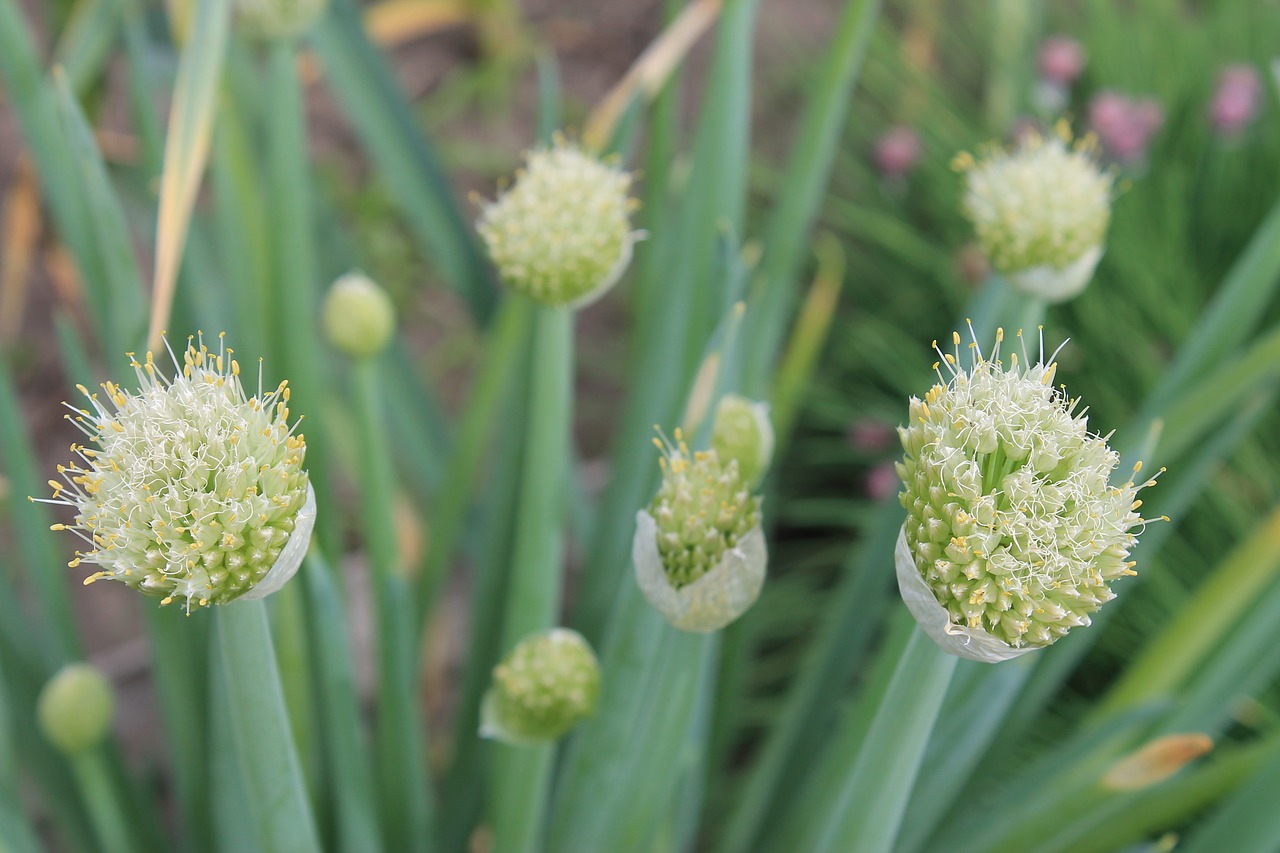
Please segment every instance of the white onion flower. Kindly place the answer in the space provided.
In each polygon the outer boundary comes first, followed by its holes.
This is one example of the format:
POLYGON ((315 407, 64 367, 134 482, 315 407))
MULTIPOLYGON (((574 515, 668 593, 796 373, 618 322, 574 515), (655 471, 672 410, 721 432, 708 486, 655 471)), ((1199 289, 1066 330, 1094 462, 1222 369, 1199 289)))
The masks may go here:
POLYGON ((1109 585, 1119 577, 1134 574, 1128 554, 1146 520, 1139 515, 1137 492, 1155 481, 1110 483, 1119 459, 1104 437, 1090 433, 1084 411, 1053 384, 1056 353, 1045 360, 1042 336, 1038 361, 1011 352, 1006 366, 1000 353, 1001 331, 993 351, 985 358, 974 340, 970 368, 960 366, 960 336, 954 333, 955 354, 939 350, 938 383, 922 399, 911 399, 908 426, 898 428, 905 454, 897 469, 905 488, 899 497, 908 514, 899 542, 896 563, 901 594, 923 629, 948 652, 991 662, 1051 644, 1073 628, 1090 624, 1090 614, 1115 596, 1109 585))
POLYGON ((169 380, 158 370, 150 352, 143 363, 132 360, 139 389, 135 394, 110 381, 102 385, 102 396, 79 386, 89 405, 68 416, 89 439, 88 445, 72 445, 75 461, 57 468, 62 480, 50 480, 54 503, 75 508, 75 522, 53 528, 73 531, 88 545, 68 565, 95 564, 100 568, 84 581, 117 580, 167 604, 180 600, 187 611, 240 598, 260 598, 280 588, 295 573, 305 553, 315 518, 315 501, 303 463, 306 448, 303 436, 288 421, 290 391, 285 381, 265 395, 260 384, 256 396, 247 397, 241 384, 239 364, 220 339, 218 352, 211 352, 200 338, 189 340, 181 362, 169 351, 178 374, 169 380))

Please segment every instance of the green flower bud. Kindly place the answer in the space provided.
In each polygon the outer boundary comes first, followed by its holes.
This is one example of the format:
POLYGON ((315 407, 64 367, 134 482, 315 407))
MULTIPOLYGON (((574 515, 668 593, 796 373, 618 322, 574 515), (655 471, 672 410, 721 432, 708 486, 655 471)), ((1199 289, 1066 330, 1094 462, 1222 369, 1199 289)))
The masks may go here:
POLYGON ((322 312, 325 332, 330 342, 343 353, 354 359, 371 357, 380 353, 394 336, 396 322, 395 309, 387 293, 363 273, 351 271, 334 282, 325 298, 322 312))
POLYGON ((761 525, 761 498, 752 495, 733 458, 723 463, 715 450, 691 453, 677 429, 675 444, 656 442, 662 451, 663 484, 647 511, 639 511, 632 553, 638 585, 648 600, 675 628, 702 633, 718 630, 733 621, 754 603, 763 585, 767 562, 767 549, 761 525))
POLYGON ((1001 330, 994 351, 985 359, 974 340, 970 369, 960 367, 960 335, 954 333, 955 354, 939 351, 940 381, 922 399, 911 399, 908 426, 898 428, 906 457, 896 468, 905 488, 899 498, 909 514, 899 539, 896 563, 901 594, 922 628, 947 651, 968 658, 993 662, 1053 643, 1074 627, 1091 624, 1089 615, 1114 596, 1109 584, 1119 577, 1134 574, 1128 555, 1142 524, 1136 492, 1155 482, 1110 484, 1119 460, 1104 438, 1090 433, 1086 416, 1053 383, 1057 364, 1044 358, 1043 337, 1037 363, 1011 353, 1007 368, 1000 359, 1001 330))
POLYGON ((587 641, 575 631, 557 628, 526 637, 494 668, 492 685, 484 698, 480 735, 515 745, 525 745, 557 740, 580 721, 594 713, 600 691, 600 674, 597 660, 587 641))
POLYGON ((1114 176, 1099 169, 1093 155, 1094 143, 1091 138, 1072 144, 1069 130, 1063 122, 1055 136, 1028 135, 1011 151, 991 148, 979 162, 967 154, 960 154, 955 165, 964 172, 963 214, 973 222, 979 242, 992 265, 1019 289, 1050 302, 1061 302, 1076 296, 1087 286, 1101 257, 1110 216, 1114 176))
POLYGON ((235 0, 234 10, 237 29, 244 37, 265 41, 272 41, 293 38, 304 34, 327 10, 327 0, 235 0))
POLYGON ((47 739, 64 754, 74 755, 96 747, 104 738, 112 725, 115 701, 110 683, 94 666, 82 663, 66 665, 46 683, 38 698, 37 717, 40 728, 47 739))
POLYGON ((553 147, 529 152, 513 186, 494 202, 485 205, 477 226, 502 279, 509 287, 549 306, 580 307, 599 298, 619 279, 629 263, 637 234, 630 229, 629 216, 635 204, 628 194, 631 175, 560 139, 553 147))
POLYGON ((711 444, 721 459, 736 461, 742 478, 750 485, 758 483, 768 468, 772 458, 775 441, 767 403, 753 401, 735 394, 729 394, 722 397, 717 407, 711 444))
POLYGON ((102 579, 119 581, 167 604, 181 598, 187 610, 242 598, 260 598, 280 588, 295 573, 305 553, 315 518, 314 498, 304 466, 305 441, 288 422, 290 391, 285 381, 269 394, 262 393, 260 369, 258 394, 248 399, 240 382, 240 366, 220 341, 218 353, 211 352, 200 339, 189 339, 181 365, 170 350, 177 374, 170 380, 158 371, 150 352, 143 364, 132 361, 140 391, 134 394, 111 382, 102 384, 105 400, 78 385, 90 408, 67 407, 75 414, 67 417, 90 439, 87 446, 71 445, 78 459, 57 469, 63 480, 50 480, 54 503, 76 509, 74 523, 53 525, 55 530, 73 530, 90 548, 68 563, 74 569, 82 563, 98 564, 100 570, 85 579, 86 585, 102 579))

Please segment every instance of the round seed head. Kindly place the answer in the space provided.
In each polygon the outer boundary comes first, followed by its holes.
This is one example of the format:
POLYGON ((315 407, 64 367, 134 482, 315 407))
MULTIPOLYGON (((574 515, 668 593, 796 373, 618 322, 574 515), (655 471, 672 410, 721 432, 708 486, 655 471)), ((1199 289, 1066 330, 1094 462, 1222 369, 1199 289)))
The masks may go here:
POLYGON ((708 633, 726 626, 749 608, 758 597, 766 573, 767 551, 761 525, 761 498, 754 496, 740 474, 736 460, 722 461, 715 449, 691 453, 677 429, 675 443, 657 442, 662 452, 663 483, 648 510, 639 511, 632 554, 638 583, 647 599, 678 629, 708 633))
POLYGON ((290 391, 285 381, 269 393, 247 397, 241 384, 239 364, 220 340, 217 352, 210 351, 200 338, 189 339, 181 361, 169 351, 178 374, 169 380, 158 369, 150 352, 143 363, 132 361, 139 389, 135 394, 112 382, 103 383, 101 395, 80 387, 89 409, 71 407, 71 419, 88 438, 88 444, 71 446, 77 458, 58 470, 62 480, 49 480, 54 496, 49 502, 74 508, 74 523, 53 528, 72 530, 90 549, 76 552, 71 568, 90 562, 100 567, 84 583, 105 579, 123 582, 166 605, 178 599, 186 610, 248 598, 260 598, 279 588, 295 572, 305 552, 315 517, 314 500, 304 466, 305 441, 288 419, 290 391))
POLYGON ((552 741, 561 737, 580 721, 594 713, 600 691, 600 674, 597 660, 590 646, 580 634, 569 629, 558 628, 526 637, 494 668, 491 686, 484 699, 480 735, 517 745, 552 741))
POLYGON ((957 157, 957 167, 964 171, 963 213, 974 225, 979 242, 993 266, 1018 288, 1050 302, 1060 302, 1078 295, 1086 287, 1101 257, 1110 216, 1113 181, 1111 173, 1100 170, 1094 158, 1094 144, 1090 138, 1073 144, 1064 123, 1056 135, 1026 134, 1013 150, 991 149, 978 162, 965 153, 957 157))
POLYGON ((46 683, 38 698, 37 719, 42 732, 51 743, 65 754, 74 755, 96 747, 108 733, 113 721, 115 702, 111 685, 98 669, 87 664, 79 663, 65 666, 46 683))
POLYGON ((326 296, 323 307, 323 325, 329 341, 340 351, 352 358, 359 359, 375 356, 383 350, 394 335, 396 319, 394 306, 386 292, 361 272, 349 272, 335 281, 326 296))
POLYGON ((739 395, 729 394, 722 397, 717 406, 711 442, 720 459, 736 461, 743 480, 750 485, 758 483, 768 468, 772 458, 775 440, 767 403, 753 401, 739 395))
POLYGON ((1138 513, 1137 491, 1155 481, 1110 483, 1119 460, 1105 438, 1090 433, 1084 411, 1053 384, 1056 367, 1053 355, 1046 360, 1042 341, 1037 362, 1011 352, 1006 366, 1000 354, 1001 331, 994 350, 985 358, 974 340, 969 369, 960 365, 960 336, 954 334, 955 353, 939 351, 939 382, 922 399, 911 399, 908 425, 898 429, 906 456, 896 468, 905 488, 899 497, 908 514, 900 543, 899 578, 904 598, 923 627, 951 652, 988 661, 991 654, 1048 646, 1076 626, 1091 624, 1089 615, 1112 598, 1111 581, 1134 573, 1128 555, 1145 520, 1138 513), (930 595, 916 595, 922 582, 930 595))
POLYGON ((509 287, 544 304, 577 308, 597 299, 618 280, 628 265, 637 234, 630 229, 629 216, 635 204, 628 194, 631 175, 560 139, 551 147, 528 152, 524 169, 517 173, 515 183, 495 201, 484 206, 477 228, 501 277, 509 287))

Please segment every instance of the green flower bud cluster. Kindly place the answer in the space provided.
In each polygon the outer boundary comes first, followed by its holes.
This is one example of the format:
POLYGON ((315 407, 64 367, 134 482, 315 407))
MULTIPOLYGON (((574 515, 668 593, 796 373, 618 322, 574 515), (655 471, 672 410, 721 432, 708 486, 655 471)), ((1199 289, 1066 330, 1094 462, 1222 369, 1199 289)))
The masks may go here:
POLYGON ((387 292, 361 272, 350 272, 334 282, 325 298, 322 310, 323 325, 327 337, 334 346, 349 357, 358 359, 375 356, 383 350, 394 335, 396 320, 395 309, 387 292))
POLYGON ((772 459, 775 441, 773 428, 769 416, 769 407, 767 403, 753 401, 735 394, 725 394, 717 406, 711 444, 721 459, 736 461, 743 480, 748 484, 755 485, 762 479, 772 459))
POLYGON ((314 520, 314 500, 303 464, 306 449, 303 436, 288 421, 290 392, 285 381, 267 394, 246 397, 233 351, 220 342, 218 353, 210 352, 201 339, 189 339, 181 362, 169 351, 178 374, 170 380, 158 371, 150 352, 143 363, 132 361, 140 391, 134 394, 109 381, 102 385, 105 399, 79 385, 90 407, 68 416, 89 438, 89 446, 71 445, 78 459, 58 469, 63 481, 50 480, 54 503, 76 509, 74 524, 53 526, 74 531, 90 548, 77 553, 69 565, 96 564, 101 569, 84 580, 86 584, 102 579, 119 581, 161 601, 162 606, 181 599, 186 610, 246 597, 262 597, 280 587, 296 570, 304 554, 314 520))
POLYGON ((691 453, 679 430, 675 432, 676 443, 654 440, 662 455, 663 483, 649 507, 639 513, 632 555, 638 582, 647 599, 678 629, 701 632, 719 630, 742 614, 757 598, 766 573, 767 551, 761 525, 761 498, 752 494, 734 459, 723 461, 715 449, 691 453))
POLYGON ((80 663, 66 665, 46 683, 39 696, 37 706, 38 724, 45 737, 64 754, 75 755, 96 747, 108 733, 114 717, 115 699, 111 686, 102 673, 91 665, 80 663))
POLYGON ((587 641, 575 631, 557 628, 526 637, 494 668, 492 685, 483 702, 481 735, 517 745, 552 741, 561 737, 580 721, 594 713, 599 698, 600 674, 597 660, 587 641))
POLYGON ((477 227, 504 282, 514 290, 550 306, 579 307, 597 299, 616 282, 627 267, 637 235, 630 229, 629 216, 635 204, 628 194, 631 175, 560 139, 552 147, 529 152, 513 186, 494 202, 485 205, 477 227))
MULTIPOLYGON (((939 351, 939 383, 921 399, 911 399, 908 426, 898 428, 906 458, 896 467, 905 488, 899 498, 909 514, 903 530, 904 547, 917 574, 946 613, 945 633, 968 638, 977 632, 1015 649, 1048 646, 1074 627, 1091 624, 1089 615, 1112 598, 1111 581, 1134 573, 1128 555, 1136 539, 1134 530, 1147 522, 1138 513, 1137 491, 1154 483, 1110 485, 1119 458, 1103 438, 1089 432, 1086 415, 1053 384, 1056 367, 1052 355, 1046 362, 1041 338, 1040 358, 1034 365, 1012 353, 1007 368, 1000 359, 1001 330, 991 356, 985 359, 974 340, 970 369, 959 366, 960 336, 954 333, 955 354, 939 351)), ((904 598, 913 605, 905 585, 904 598)))
POLYGON ((244 37, 265 41, 272 41, 298 37, 307 31, 327 10, 327 0, 236 0, 234 9, 237 28, 244 37))
POLYGON ((980 245, 995 269, 1005 275, 1014 286, 1053 303, 1077 296, 1087 285, 1102 254, 1114 185, 1111 173, 1100 170, 1093 156, 1094 143, 1090 138, 1072 144, 1069 129, 1061 123, 1057 135, 1045 136, 1030 132, 1012 151, 991 148, 979 162, 966 153, 957 157, 955 166, 964 172, 963 214, 973 222, 980 245))

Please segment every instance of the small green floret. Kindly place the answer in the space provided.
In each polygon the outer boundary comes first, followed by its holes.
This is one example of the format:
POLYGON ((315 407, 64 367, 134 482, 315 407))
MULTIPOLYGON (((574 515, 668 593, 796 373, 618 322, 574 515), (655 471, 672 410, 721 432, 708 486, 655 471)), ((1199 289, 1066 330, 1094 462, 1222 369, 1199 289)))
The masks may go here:
POLYGON ((665 454, 660 460, 664 482, 648 509, 657 526, 657 546, 669 583, 677 590, 696 581, 718 564, 722 556, 761 523, 760 498, 752 495, 741 474, 736 460, 723 461, 714 449, 691 453, 677 429, 675 446, 658 444, 665 454))
POLYGON ((571 630, 558 628, 525 638, 494 668, 492 686, 485 699, 481 734, 516 744, 552 741, 561 737, 580 721, 594 713, 600 691, 600 674, 597 659, 585 638, 571 630))

